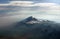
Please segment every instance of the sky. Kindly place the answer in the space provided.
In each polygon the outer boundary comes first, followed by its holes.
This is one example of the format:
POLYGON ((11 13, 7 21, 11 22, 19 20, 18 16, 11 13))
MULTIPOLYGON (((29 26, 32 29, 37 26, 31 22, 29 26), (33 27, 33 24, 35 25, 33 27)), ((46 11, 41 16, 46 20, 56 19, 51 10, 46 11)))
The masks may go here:
POLYGON ((23 19, 30 16, 33 16, 40 19, 45 19, 54 21, 59 22, 60 22, 60 0, 0 0, 0 25, 6 24, 5 25, 8 23, 15 22, 21 19, 23 19))

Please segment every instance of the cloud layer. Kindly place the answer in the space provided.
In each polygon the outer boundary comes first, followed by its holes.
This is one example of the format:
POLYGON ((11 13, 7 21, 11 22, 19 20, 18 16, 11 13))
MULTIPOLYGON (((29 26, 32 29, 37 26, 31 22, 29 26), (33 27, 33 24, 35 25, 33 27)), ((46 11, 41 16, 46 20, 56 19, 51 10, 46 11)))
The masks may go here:
POLYGON ((60 12, 60 5, 55 3, 36 3, 32 1, 10 1, 9 3, 5 4, 0 4, 0 11, 1 13, 12 14, 10 15, 15 14, 23 14, 21 13, 25 14, 24 13, 30 14, 30 13, 35 14, 39 13, 37 14, 41 13, 39 14, 43 13, 47 14, 45 13, 49 14, 54 14, 52 13, 56 14, 59 14, 60 12), (51 12, 51 13, 50 13, 50 12, 51 12))
MULTIPOLYGON (((46 14, 55 15, 59 15, 60 13, 60 5, 55 3, 36 3, 32 1, 10 1, 9 3, 5 4, 0 4, 0 13, 1 11, 0 15, 2 12, 4 16, 17 15, 21 15, 28 14, 26 15, 31 14, 46 14)), ((2 16, 1 14, 0 16, 2 16)))
POLYGON ((0 5, 0 24, 2 24, 2 25, 6 23, 6 24, 10 22, 10 23, 14 21, 14 22, 18 20, 22 19, 29 16, 33 16, 39 18, 51 20, 55 21, 54 20, 59 22, 60 18, 59 19, 60 15, 60 5, 56 3, 44 3, 46 2, 42 3, 36 3, 32 1, 10 1, 9 3, 1 4, 0 5), (4 22, 4 20, 5 20, 5 21, 4 22))

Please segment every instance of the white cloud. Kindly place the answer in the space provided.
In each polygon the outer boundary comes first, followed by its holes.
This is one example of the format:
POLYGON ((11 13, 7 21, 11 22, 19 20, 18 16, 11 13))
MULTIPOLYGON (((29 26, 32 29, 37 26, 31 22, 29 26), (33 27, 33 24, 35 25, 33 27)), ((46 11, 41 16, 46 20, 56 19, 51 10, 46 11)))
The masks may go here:
POLYGON ((43 7, 50 9, 56 10, 60 10, 60 5, 59 5, 55 3, 37 3, 33 5, 43 7))
POLYGON ((31 1, 13 1, 9 2, 14 4, 15 3, 34 3, 31 1))
MULTIPOLYGON (((14 14, 15 13, 15 14, 21 14, 21 13, 31 13, 34 14, 34 13, 49 13, 49 14, 55 14, 56 13, 56 14, 59 14, 60 13, 60 5, 57 4, 55 3, 35 3, 31 1, 11 1, 10 3, 7 4, 0 4, 0 6, 22 6, 22 8, 24 7, 28 7, 28 8, 25 8, 20 10, 20 8, 16 11, 15 12, 12 12, 10 11, 10 12, 8 12, 8 14, 12 14, 13 13, 14 14), (37 9, 31 8, 31 7, 34 7, 37 6, 40 7, 40 8, 37 9), (17 13, 18 12, 18 13, 17 13)), ((6 8, 1 8, 2 10, 5 10, 6 8)), ((7 8, 8 10, 9 8, 7 8)), ((10 8, 12 10, 12 8, 10 8)), ((14 9, 14 8, 13 9, 14 9)), ((15 8, 16 9, 16 8, 15 8)))
POLYGON ((9 4, 0 4, 0 6, 9 6, 9 4))
POLYGON ((47 7, 48 5, 48 7, 57 5, 54 3, 36 3, 35 6, 47 7))
MULTIPOLYGON (((60 10, 60 5, 59 5, 55 3, 35 3, 31 1, 11 1, 10 3, 6 4, 0 4, 0 6, 15 6, 28 7, 36 7, 34 6, 42 7, 42 10, 60 10)), ((2 8, 0 9, 4 9, 6 8, 2 8)))
POLYGON ((8 4, 12 6, 17 6, 28 7, 32 7, 37 6, 44 7, 52 9, 59 9, 60 7, 60 5, 59 5, 55 3, 35 3, 31 1, 12 1, 8 4))
POLYGON ((34 6, 33 3, 35 2, 29 1, 12 1, 11 0, 10 5, 15 6, 26 6, 24 7, 34 6))
POLYGON ((29 1, 10 1, 10 3, 4 4, 0 4, 0 6, 10 6, 8 5, 15 6, 25 6, 26 7, 33 6, 33 3, 35 2, 29 1))
POLYGON ((60 5, 59 5, 55 3, 35 3, 32 1, 10 1, 10 3, 4 4, 0 4, 0 6, 9 6, 9 5, 13 6, 17 6, 28 7, 32 7, 36 6, 45 7, 53 9, 56 9, 54 8, 59 9, 60 7, 60 5))

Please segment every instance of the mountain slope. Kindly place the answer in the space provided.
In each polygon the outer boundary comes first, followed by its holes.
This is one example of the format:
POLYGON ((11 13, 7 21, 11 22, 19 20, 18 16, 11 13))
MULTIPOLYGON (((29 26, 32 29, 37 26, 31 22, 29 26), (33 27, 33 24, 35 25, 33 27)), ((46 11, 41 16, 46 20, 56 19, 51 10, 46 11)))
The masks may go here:
POLYGON ((51 21, 47 20, 43 20, 41 21, 37 19, 32 17, 29 17, 17 23, 16 27, 11 31, 16 34, 17 31, 18 35, 18 36, 22 36, 24 39, 26 36, 26 39, 55 39, 60 38, 59 35, 60 37, 59 31, 60 33, 59 27, 60 29, 59 25, 60 27, 60 25, 51 21), (34 22, 36 21, 37 21, 35 24, 34 22), (40 23, 36 23, 38 22, 39 22, 40 23), (33 22, 31 21, 35 21, 33 22))
MULTIPOLYGON (((41 21, 31 16, 27 18, 17 23, 16 22, 16 26, 15 24, 9 31, 3 31, 6 32, 2 34, 7 37, 9 36, 10 37, 8 38, 13 37, 13 39, 15 38, 16 39, 16 38, 23 39, 60 39, 60 24, 56 23, 52 21, 46 20, 41 20, 41 21), (32 21, 33 21, 33 22, 32 23, 32 21)), ((1 34, 1 33, 0 32, 0 34, 1 34)))

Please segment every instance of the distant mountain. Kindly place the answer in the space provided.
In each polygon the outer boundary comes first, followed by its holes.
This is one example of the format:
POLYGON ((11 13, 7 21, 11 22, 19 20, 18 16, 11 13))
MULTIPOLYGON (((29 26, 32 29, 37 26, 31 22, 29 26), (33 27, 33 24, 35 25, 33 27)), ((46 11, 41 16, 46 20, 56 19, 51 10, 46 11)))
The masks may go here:
POLYGON ((59 28, 60 24, 53 22, 54 21, 45 20, 41 19, 43 20, 39 20, 31 16, 17 23, 16 27, 13 29, 14 33, 18 31, 20 35, 20 37, 23 33, 23 38, 27 37, 25 38, 28 39, 55 39, 60 38, 59 35, 60 37, 60 32, 59 34, 60 30, 60 26, 59 28))
POLYGON ((21 39, 60 39, 60 23, 56 23, 52 21, 46 20, 42 20, 44 19, 39 20, 34 17, 31 16, 27 18, 18 22, 11 28, 10 29, 9 31, 5 31, 1 32, 0 30, 0 35, 3 35, 7 37, 10 36, 8 37, 12 37, 16 39, 18 38, 21 39))
POLYGON ((19 22, 20 23, 31 24, 33 24, 45 22, 51 22, 53 21, 45 20, 41 19, 39 20, 32 16, 29 17, 19 22))
POLYGON ((31 24, 40 23, 39 20, 31 16, 27 18, 26 19, 21 21, 21 23, 31 24))

